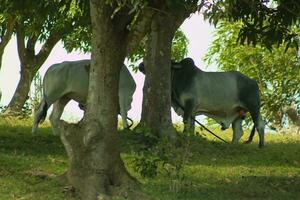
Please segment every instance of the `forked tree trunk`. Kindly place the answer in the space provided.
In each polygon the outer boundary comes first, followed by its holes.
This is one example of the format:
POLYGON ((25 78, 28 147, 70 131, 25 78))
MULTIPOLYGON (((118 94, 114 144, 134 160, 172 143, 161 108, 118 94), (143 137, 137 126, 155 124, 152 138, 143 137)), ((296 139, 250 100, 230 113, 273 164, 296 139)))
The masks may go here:
POLYGON ((126 55, 127 41, 127 33, 126 26, 129 21, 127 15, 115 15, 112 19, 111 17, 114 10, 103 1, 97 0, 90 0, 92 28, 92 60, 90 72, 89 91, 87 102, 87 110, 82 122, 75 125, 69 125, 63 122, 61 127, 63 128, 61 138, 69 157, 69 166, 67 174, 67 179, 70 185, 74 186, 82 199, 89 200, 104 199, 108 195, 126 196, 129 191, 136 188, 135 180, 130 176, 126 170, 123 162, 120 157, 120 152, 118 143, 117 128, 118 96, 118 88, 119 72, 126 55))
POLYGON ((186 16, 182 14, 182 17, 176 18, 173 17, 166 12, 159 12, 154 15, 151 26, 151 31, 148 37, 146 51, 146 55, 144 59, 145 73, 146 73, 143 91, 143 105, 141 121, 142 126, 145 125, 156 135, 160 137, 164 136, 173 137, 174 130, 172 124, 170 107, 171 109, 171 47, 174 34, 186 16))
POLYGON ((30 90, 31 83, 35 75, 40 68, 48 57, 56 43, 60 40, 63 31, 58 31, 50 33, 49 37, 45 41, 40 51, 36 54, 35 50, 35 46, 38 40, 36 36, 29 37, 26 41, 25 39, 26 37, 23 29, 22 24, 16 24, 16 32, 18 49, 18 53, 20 61, 20 79, 16 89, 13 97, 8 105, 8 107, 5 113, 11 115, 17 115, 20 113, 23 106, 28 98, 28 94, 30 90))

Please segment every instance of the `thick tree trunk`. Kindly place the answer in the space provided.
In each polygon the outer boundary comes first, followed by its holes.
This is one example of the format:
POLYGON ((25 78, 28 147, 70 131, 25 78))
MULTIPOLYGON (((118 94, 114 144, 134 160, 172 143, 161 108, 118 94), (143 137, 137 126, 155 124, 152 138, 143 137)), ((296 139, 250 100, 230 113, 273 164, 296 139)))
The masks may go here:
POLYGON ((23 106, 28 98, 28 94, 30 90, 31 83, 37 71, 33 69, 35 69, 36 68, 29 65, 31 64, 26 64, 25 66, 21 66, 20 75, 20 79, 13 97, 10 102, 7 110, 6 113, 8 113, 12 115, 18 115, 22 109, 23 106))
MULTIPOLYGON (((129 20, 127 15, 118 14, 111 18, 113 9, 103 1, 95 0, 90 0, 92 28, 92 60, 90 73, 89 92, 87 102, 87 110, 85 115, 83 121, 75 125, 69 125, 62 122, 62 132, 61 138, 69 157, 69 168, 67 174, 67 178, 70 185, 74 187, 82 199, 89 200, 104 199, 108 196, 114 195, 126 197, 131 191, 137 187, 135 180, 130 176, 126 170, 123 162, 120 157, 120 151, 118 147, 117 125, 118 103, 118 82, 120 69, 126 56, 127 40, 127 33, 126 26, 129 20)), ((130 199, 137 199, 133 197, 127 197, 130 199)))
POLYGON ((172 40, 176 30, 185 18, 185 15, 180 18, 175 18, 169 15, 165 12, 157 12, 153 18, 151 26, 151 31, 148 37, 146 51, 146 55, 144 59, 144 63, 146 75, 143 92, 143 105, 141 121, 142 126, 147 126, 156 135, 160 137, 165 136, 171 136, 172 138, 174 132, 171 119, 171 110, 170 112, 171 104, 171 50, 172 40))

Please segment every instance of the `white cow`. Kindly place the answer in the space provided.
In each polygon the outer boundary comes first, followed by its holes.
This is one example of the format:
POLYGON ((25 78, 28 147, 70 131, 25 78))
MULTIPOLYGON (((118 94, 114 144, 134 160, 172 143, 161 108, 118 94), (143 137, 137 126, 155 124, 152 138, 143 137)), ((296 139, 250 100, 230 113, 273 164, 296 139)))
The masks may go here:
MULTIPOLYGON (((53 104, 53 110, 49 118, 52 128, 54 134, 59 134, 59 121, 65 106, 71 99, 79 103, 79 106, 82 110, 85 107, 88 93, 90 60, 80 60, 78 61, 68 61, 52 65, 47 71, 43 80, 43 97, 34 115, 34 122, 32 130, 32 133, 35 134, 39 123, 44 121, 45 117, 46 117, 48 108, 53 104)), ((128 128, 127 117, 127 111, 131 109, 132 96, 136 89, 136 85, 130 73, 125 65, 123 65, 120 72, 119 89, 119 100, 120 112, 124 128, 128 128)))

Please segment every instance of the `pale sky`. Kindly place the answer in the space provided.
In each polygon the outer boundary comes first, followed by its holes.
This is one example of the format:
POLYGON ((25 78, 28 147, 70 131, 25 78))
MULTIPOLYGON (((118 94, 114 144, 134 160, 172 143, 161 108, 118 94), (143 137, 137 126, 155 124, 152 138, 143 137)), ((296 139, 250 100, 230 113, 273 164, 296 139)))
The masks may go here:
MULTIPOLYGON (((196 65, 203 70, 216 70, 215 66, 206 69, 206 65, 202 60, 212 40, 212 33, 214 29, 208 22, 204 22, 201 15, 194 14, 183 23, 181 27, 182 30, 185 34, 189 41, 188 52, 188 56, 194 59, 196 65)), ((16 45, 16 40, 14 36, 7 46, 4 53, 3 58, 2 68, 0 72, 0 88, 2 92, 2 98, 0 104, 3 105, 7 105, 11 99, 19 79, 19 64, 20 66, 16 45)), ((62 44, 58 43, 54 48, 46 61, 40 70, 40 74, 43 76, 47 69, 53 64, 62 62, 68 60, 77 60, 90 58, 90 54, 85 54, 78 52, 73 52, 69 54, 64 50, 62 44)), ((144 76, 140 72, 132 74, 137 86, 135 93, 133 97, 132 108, 127 115, 136 120, 140 119, 142 99, 142 89, 144 80, 144 76)), ((64 117, 66 119, 76 120, 81 117, 82 113, 77 107, 77 103, 72 103, 65 108, 64 117)), ((177 121, 181 120, 173 111, 172 115, 173 121, 177 121)))

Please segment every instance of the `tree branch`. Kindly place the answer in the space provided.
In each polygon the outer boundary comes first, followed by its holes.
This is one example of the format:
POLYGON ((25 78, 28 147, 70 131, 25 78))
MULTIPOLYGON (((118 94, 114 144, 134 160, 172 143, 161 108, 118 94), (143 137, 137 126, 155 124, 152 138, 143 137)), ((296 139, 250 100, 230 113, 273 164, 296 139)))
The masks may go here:
POLYGON ((25 41, 25 36, 24 31, 22 25, 21 26, 18 22, 16 25, 16 32, 18 52, 21 64, 22 62, 23 64, 27 56, 26 54, 25 41))
POLYGON ((4 49, 10 40, 13 33, 13 31, 16 19, 15 16, 10 16, 7 21, 7 25, 6 25, 7 27, 5 32, 3 36, 1 36, 0 47, 0 53, 2 52, 3 54, 4 49))
POLYGON ((56 31, 58 32, 54 32, 50 33, 50 35, 43 45, 39 52, 35 57, 36 61, 36 67, 38 67, 39 68, 45 61, 51 52, 54 47, 60 39, 62 34, 62 31, 56 31))
POLYGON ((27 41, 26 47, 26 51, 27 55, 28 56, 32 58, 34 58, 35 54, 35 47, 38 37, 34 36, 30 36, 27 41))

